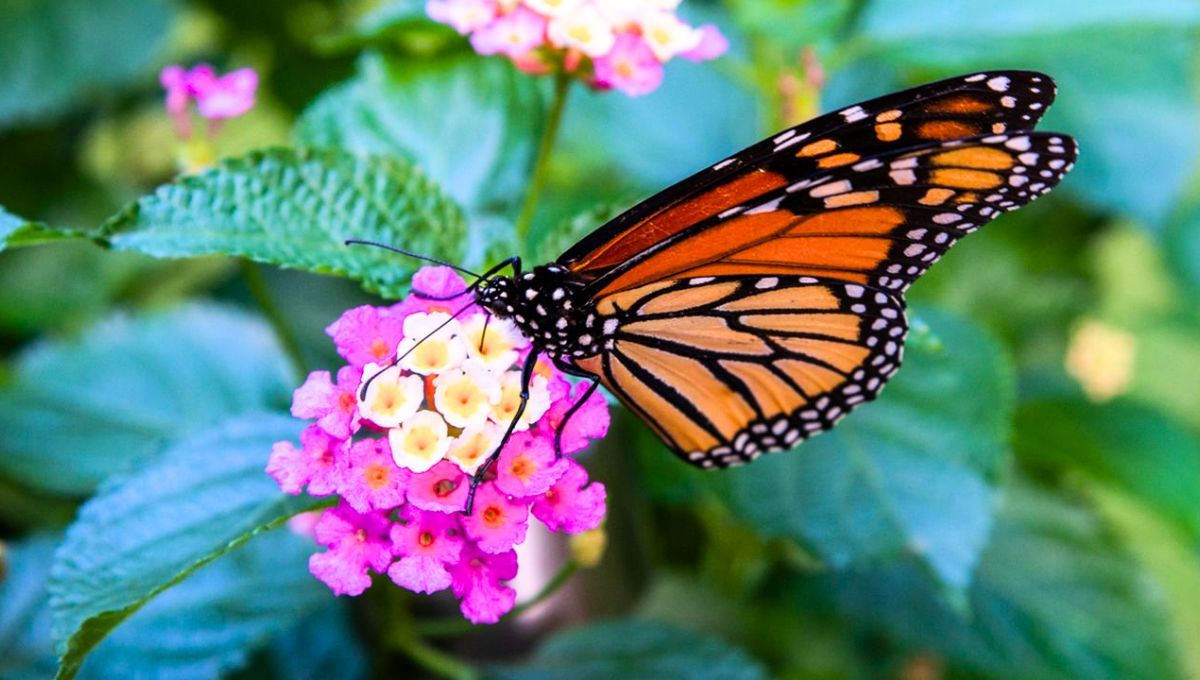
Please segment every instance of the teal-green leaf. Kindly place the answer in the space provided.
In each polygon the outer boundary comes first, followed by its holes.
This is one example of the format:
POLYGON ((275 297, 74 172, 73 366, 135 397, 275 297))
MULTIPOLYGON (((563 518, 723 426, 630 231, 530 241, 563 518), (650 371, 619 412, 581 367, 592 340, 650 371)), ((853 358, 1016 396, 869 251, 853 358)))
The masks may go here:
POLYGON ((290 390, 287 368, 274 337, 265 325, 246 315, 223 308, 194 306, 139 319, 119 317, 92 328, 77 340, 47 342, 32 348, 17 360, 12 381, 0 388, 0 472, 34 489, 65 495, 87 495, 104 479, 157 452, 165 444, 243 412, 286 407, 290 390))
POLYGON ((117 87, 149 72, 166 39, 173 8, 171 3, 154 0, 18 0, 0 3, 0 119, 0 129, 39 118, 59 114, 106 89, 117 87))
POLYGON ((543 120, 544 103, 537 80, 519 72, 505 59, 481 59, 475 54, 455 55, 433 60, 401 60, 368 53, 360 60, 357 76, 323 95, 307 109, 296 127, 296 140, 303 145, 339 148, 361 154, 385 154, 413 161, 470 212, 511 213, 523 198, 543 120))
POLYGON ((73 677, 89 652, 115 627, 157 595, 264 530, 277 525, 312 504, 313 500, 282 495, 264 470, 273 442, 296 438, 298 422, 287 416, 272 414, 242 415, 199 432, 164 451, 158 458, 126 476, 108 481, 82 509, 56 554, 49 587, 53 617, 53 634, 62 657, 59 677, 73 677))
POLYGON ((365 239, 408 248, 423 254, 461 261, 466 245, 466 225, 462 212, 430 179, 405 160, 383 157, 361 158, 343 151, 272 149, 229 160, 199 175, 184 177, 129 206, 105 225, 103 231, 114 249, 135 251, 157 257, 179 258, 209 255, 235 255, 272 265, 354 278, 371 291, 395 298, 405 293, 414 262, 376 248, 344 245, 346 239, 365 239))
MULTIPOLYGON (((112 678, 151 677, 175 680, 203 680, 222 677, 246 664, 252 651, 268 648, 303 621, 317 614, 325 614, 325 620, 333 626, 341 614, 328 589, 308 572, 307 557, 315 550, 311 541, 280 528, 260 536, 201 569, 186 580, 162 593, 133 615, 98 646, 81 669, 80 678, 112 678)), ((287 678, 307 677, 300 673, 283 676, 287 678)), ((335 679, 336 675, 307 675, 335 679)), ((348 652, 355 652, 352 642, 348 652)))
POLYGON ((742 651, 723 642, 692 632, 657 622, 626 619, 597 624, 559 634, 543 645, 531 660, 517 667, 493 669, 487 676, 512 680, 537 680, 569 677, 575 680, 607 680, 613 678, 670 678, 678 680, 717 678, 725 680, 765 680, 768 676, 762 666, 742 651))
POLYGON ((50 229, 44 224, 23 219, 10 213, 0 206, 0 252, 11 246, 28 245, 78 237, 82 233, 72 230, 62 230, 50 229))
POLYGON ((746 467, 728 472, 716 482, 728 485, 730 502, 736 513, 766 535, 793 538, 809 545, 836 567, 855 566, 904 553, 915 554, 947 587, 965 589, 987 538, 993 514, 993 481, 1005 459, 1014 394, 1011 366, 997 343, 967 321, 942 312, 924 311, 918 316, 932 331, 916 329, 906 348, 905 365, 876 402, 862 406, 834 429, 787 453, 770 455, 746 467))
POLYGON ((1161 598, 1137 563, 1114 539, 1105 521, 1087 507, 1035 488, 1018 485, 1007 490, 991 539, 982 557, 963 612, 946 606, 927 577, 915 569, 897 565, 869 573, 838 575, 833 584, 843 611, 865 628, 888 634, 911 650, 936 654, 952 666, 999 678, 1043 678, 1047 680, 1128 678, 1164 680, 1181 677, 1161 598))
POLYGON ((1058 473, 1079 471, 1133 495, 1169 519, 1195 539, 1200 536, 1200 442, 1183 427, 1157 411, 1130 402, 1117 402, 1101 405, 1080 401, 1055 400, 1026 402, 1017 412, 1014 448, 1021 461, 1031 469, 1058 473))
POLYGON ((0 581, 0 676, 9 680, 42 680, 54 674, 56 663, 51 636, 51 618, 46 602, 46 585, 58 539, 57 535, 39 534, 21 541, 6 545, 3 558, 4 576, 0 581))
POLYGON ((1193 92, 1196 79, 1190 65, 1200 49, 1200 6, 1186 0, 1152 0, 1145 2, 1074 0, 1052 3, 1028 0, 995 3, 984 0, 875 0, 867 4, 862 17, 861 44, 870 52, 884 54, 891 64, 922 68, 926 73, 950 76, 969 70, 1002 66, 1041 69, 1059 80, 1059 99, 1044 126, 1077 136, 1081 149, 1079 166, 1063 185, 1103 207, 1123 210, 1153 223, 1161 222, 1182 192, 1200 148, 1200 135, 1193 124, 1200 112, 1193 92))
MULTIPOLYGON (((281 530, 268 533, 198 571, 195 575, 160 595, 134 614, 96 649, 79 675, 83 678, 153 677, 174 680, 214 678, 242 665, 251 651, 273 637, 269 649, 273 659, 286 652, 288 660, 278 662, 281 677, 363 678, 365 665, 360 644, 349 628, 343 603, 332 602, 327 589, 308 573, 306 557, 314 550, 311 541, 281 530)), ((0 676, 14 680, 43 680, 54 675, 57 661, 51 636, 51 614, 46 586, 59 535, 40 535, 9 546, 7 576, 0 585, 0 676)))

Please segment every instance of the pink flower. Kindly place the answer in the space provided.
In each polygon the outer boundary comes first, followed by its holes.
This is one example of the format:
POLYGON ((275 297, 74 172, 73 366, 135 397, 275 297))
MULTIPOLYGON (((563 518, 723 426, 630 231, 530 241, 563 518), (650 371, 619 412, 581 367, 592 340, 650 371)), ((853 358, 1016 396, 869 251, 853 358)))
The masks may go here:
POLYGON ((407 497, 411 504, 423 510, 447 513, 458 512, 464 509, 470 485, 470 477, 462 472, 458 466, 446 459, 424 472, 412 475, 408 486, 407 497))
POLYGON ((429 17, 438 22, 448 24, 455 28, 458 32, 465 35, 481 28, 491 22, 498 12, 498 8, 495 0, 429 0, 426 9, 429 17))
POLYGON ((493 554, 505 552, 524 541, 528 523, 528 504, 512 500, 498 490, 494 483, 485 483, 477 488, 472 515, 462 518, 463 526, 469 537, 475 540, 480 550, 493 554))
POLYGON ((516 59, 520 59, 544 43, 548 21, 545 16, 520 5, 515 11, 499 18, 475 32, 471 37, 471 43, 476 52, 486 55, 503 54, 516 59))
POLYGON ((515 605, 516 593, 512 588, 502 585, 500 581, 506 581, 515 577, 518 569, 516 553, 512 550, 496 554, 490 554, 476 550, 469 546, 464 550, 459 562, 450 568, 453 592, 462 599, 460 608, 466 618, 476 624, 495 623, 515 605))
POLYGON ((357 511, 363 513, 373 510, 390 510, 403 504, 410 476, 409 472, 394 464, 387 439, 364 439, 352 444, 337 465, 337 485, 339 495, 357 511))
POLYGON ((495 482, 497 488, 504 493, 514 497, 521 498, 544 494, 566 471, 568 460, 556 458, 552 442, 543 437, 535 436, 527 432, 515 434, 502 451, 496 464, 497 476, 495 482))
POLYGON ((680 55, 684 58, 693 61, 706 61, 718 58, 726 53, 730 46, 728 40, 716 25, 706 24, 697 29, 700 34, 700 42, 696 47, 680 55))
MULTIPOLYGON (((584 404, 571 417, 562 433, 561 440, 562 454, 573 454, 585 448, 590 440, 602 438, 607 432, 610 425, 610 416, 607 401, 603 395, 598 391, 592 394, 584 404)), ((587 383, 578 383, 571 394, 569 385, 568 392, 554 401, 549 411, 538 423, 538 432, 553 442, 567 412, 587 389, 587 383)))
POLYGON ((599 87, 616 89, 630 96, 639 96, 648 94, 656 90, 662 83, 664 76, 663 66, 650 47, 639 35, 629 33, 619 35, 611 51, 595 60, 595 73, 596 83, 599 87))
POLYGON ((446 566, 458 562, 464 542, 454 516, 436 512, 424 512, 407 505, 401 511, 397 522, 391 527, 391 537, 394 553, 402 558, 389 568, 388 574, 396 584, 415 592, 432 593, 451 587, 451 575, 446 566))
POLYGON ((392 561, 391 541, 389 535, 389 521, 383 513, 359 514, 347 505, 343 504, 324 512, 314 529, 317 542, 329 550, 311 556, 309 562, 310 572, 333 590, 335 594, 359 595, 372 584, 368 569, 382 574, 392 561))
POLYGON ((210 120, 221 120, 240 116, 252 109, 255 104, 255 95, 258 85, 258 76, 254 69, 244 68, 236 70, 222 76, 217 76, 214 70, 205 64, 192 69, 188 76, 188 85, 197 103, 197 107, 201 116, 210 120))
POLYGON ((346 366, 339 370, 336 385, 332 383, 330 374, 326 371, 316 371, 311 373, 305 383, 295 391, 291 412, 296 418, 316 419, 319 426, 331 435, 340 439, 346 439, 359 429, 359 418, 356 395, 361 379, 361 369, 351 366, 346 366))
POLYGON ((298 449, 290 442, 279 442, 274 445, 265 471, 275 479, 284 493, 294 495, 300 494, 307 485, 309 495, 320 497, 332 494, 336 488, 336 463, 339 452, 345 448, 344 441, 332 437, 316 425, 310 425, 300 435, 302 448, 298 449))
MULTIPOLYGON (((422 267, 413 277, 412 286, 413 294, 389 308, 389 314, 402 318, 415 313, 443 312, 453 314, 472 301, 466 294, 468 286, 462 278, 450 267, 422 267)), ((468 311, 464 315, 469 315, 474 312, 468 311)))
POLYGON ((171 65, 163 68, 160 74, 160 83, 167 92, 166 105, 167 113, 176 114, 185 112, 190 100, 190 91, 188 86, 187 71, 178 65, 171 65))
POLYGON ((565 459, 569 468, 550 489, 532 504, 532 513, 552 531, 573 534, 591 530, 599 526, 605 514, 606 488, 599 482, 588 484, 587 472, 573 460, 565 459))
POLYGON ((347 311, 336 321, 326 328, 326 333, 333 339, 339 354, 353 366, 362 367, 369 363, 383 365, 395 357, 396 349, 403 336, 403 317, 390 314, 385 310, 372 306, 360 306, 347 311))

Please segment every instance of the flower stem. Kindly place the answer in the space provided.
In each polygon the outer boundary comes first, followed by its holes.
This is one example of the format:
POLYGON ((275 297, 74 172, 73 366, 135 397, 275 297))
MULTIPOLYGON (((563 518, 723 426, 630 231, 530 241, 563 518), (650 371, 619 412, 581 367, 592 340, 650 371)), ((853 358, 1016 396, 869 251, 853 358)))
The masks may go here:
POLYGON ((543 131, 525 200, 516 223, 516 233, 520 246, 527 249, 529 232, 536 212, 538 201, 545 183, 549 160, 558 135, 572 81, 570 75, 561 71, 555 78, 554 95, 547 121, 543 131))
MULTIPOLYGON (((572 560, 566 563, 556 574, 538 593, 528 600, 519 604, 512 610, 504 616, 504 620, 518 617, 525 612, 547 600, 558 592, 579 568, 579 564, 572 560)), ((480 627, 460 618, 440 619, 416 623, 416 629, 419 634, 428 637, 452 637, 479 629, 480 627)))
POLYGON ((270 324, 289 361, 298 381, 303 381, 308 373, 306 361, 298 340, 272 296, 258 265, 248 260, 241 260, 241 267, 243 278, 251 295, 270 324))

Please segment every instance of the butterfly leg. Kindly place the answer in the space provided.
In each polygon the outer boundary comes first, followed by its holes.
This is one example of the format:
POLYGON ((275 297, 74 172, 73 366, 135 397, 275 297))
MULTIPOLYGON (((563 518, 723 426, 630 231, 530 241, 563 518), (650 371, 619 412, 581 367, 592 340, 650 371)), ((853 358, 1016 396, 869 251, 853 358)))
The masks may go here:
POLYGON ((582 396, 568 409, 559 425, 556 429, 554 444, 556 458, 560 458, 564 455, 562 447, 562 437, 569 421, 593 395, 599 386, 599 378, 593 378, 589 386, 582 396))
POLYGON ((498 459, 503 448, 512 436, 519 421, 524 412, 529 399, 530 386, 537 362, 538 356, 537 351, 531 351, 522 367, 520 387, 520 402, 512 419, 498 446, 472 477, 469 492, 463 514, 470 515, 473 509, 473 502, 477 488, 482 482, 485 476, 498 459))

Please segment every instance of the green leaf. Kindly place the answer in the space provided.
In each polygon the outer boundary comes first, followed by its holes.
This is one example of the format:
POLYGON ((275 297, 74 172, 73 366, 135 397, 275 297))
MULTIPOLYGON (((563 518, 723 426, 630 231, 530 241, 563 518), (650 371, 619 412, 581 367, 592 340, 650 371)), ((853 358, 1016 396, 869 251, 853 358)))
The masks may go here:
POLYGON ((450 26, 429 19, 423 0, 387 0, 374 7, 348 28, 318 39, 317 48, 329 53, 338 53, 360 51, 365 48, 374 47, 416 55, 428 56, 454 50, 469 51, 469 43, 450 26))
POLYGON ((624 211, 621 207, 610 205, 602 205, 568 219, 536 241, 534 256, 536 262, 542 263, 553 262, 577 242, 624 211))
MULTIPOLYGON (((329 605, 306 617, 290 630, 276 638, 267 650, 276 677, 284 679, 363 680, 369 676, 367 654, 363 641, 350 620, 351 612, 349 606, 339 601, 329 605)), ((305 571, 308 583, 306 587, 326 588, 305 571)), ((308 564, 302 556, 296 564, 308 564)), ((313 548, 310 544, 306 549, 311 553, 313 548)), ((323 599, 329 600, 327 589, 323 599)))
POLYGON ((86 97, 120 86, 148 73, 166 38, 173 8, 171 3, 154 0, 18 0, 0 3, 0 81, 0 129, 58 114, 83 102, 86 97))
POLYGON ((273 335, 263 324, 240 313, 216 307, 190 307, 139 319, 118 317, 91 329, 80 340, 47 342, 30 349, 17 360, 14 379, 0 390, 0 472, 34 489, 65 495, 87 495, 104 479, 159 451, 166 444, 237 414, 286 406, 289 392, 289 374, 273 335))
POLYGON ((1194 548, 1194 537, 1185 536, 1163 521, 1148 507, 1122 492, 1101 484, 1086 484, 1085 490, 1125 543, 1164 592, 1164 600, 1175 635, 1175 647, 1179 654, 1184 677, 1200 679, 1200 648, 1195 643, 1200 637, 1200 562, 1194 548))
POLYGON ((1014 450, 1027 467, 1055 472, 1080 471, 1106 484, 1131 494, 1167 518, 1194 538, 1200 537, 1200 442, 1189 432, 1158 412, 1125 401, 1100 405, 1079 401, 1056 400, 1031 402, 1022 405, 1017 414, 1014 450))
POLYGON ((1194 297, 1200 290, 1200 196, 1190 196, 1171 221, 1165 234, 1165 252, 1168 263, 1179 280, 1185 284, 1194 297))
MULTIPOLYGON (((81 670, 80 677, 148 677, 202 680, 221 677, 246 664, 252 652, 272 645, 303 621, 320 612, 331 626, 339 614, 328 588, 315 579, 307 570, 307 557, 315 550, 312 542, 281 529, 260 536, 201 569, 185 581, 161 594, 133 615, 98 646, 81 670)), ((304 674, 282 675, 294 679, 304 674)))
POLYGON ((361 154, 385 154, 411 160, 471 212, 513 212, 524 194, 543 121, 544 103, 536 80, 519 72, 505 59, 481 59, 474 53, 424 61, 390 59, 370 53, 360 60, 357 77, 324 94, 307 109, 297 126, 296 141, 304 145, 339 148, 361 154))
POLYGON ((1161 600, 1136 562, 1115 543, 1104 521, 1086 507, 1033 488, 1019 486, 1009 489, 967 599, 969 606, 964 612, 946 606, 928 579, 915 569, 899 565, 871 573, 839 576, 834 584, 843 610, 863 627, 890 635, 915 651, 935 653, 953 666, 1001 678, 1086 679, 1130 678, 1163 679, 1180 677, 1161 600))
POLYGON ((10 245, 19 243, 36 236, 44 231, 44 225, 30 222, 10 213, 0 206, 0 252, 10 245))
POLYGON ((215 255, 239 255, 258 262, 312 272, 349 276, 380 295, 397 297, 406 292, 414 262, 373 247, 343 245, 346 239, 365 239, 408 248, 427 255, 461 261, 465 246, 466 228, 461 210, 425 175, 406 161, 384 157, 360 158, 346 152, 272 149, 229 160, 200 175, 185 177, 132 204, 102 228, 114 249, 135 251, 157 257, 176 258, 215 255))
POLYGON ((939 75, 953 76, 968 70, 1008 65, 1045 70, 1059 81, 1060 95, 1046 127, 1075 135, 1081 145, 1080 164, 1064 184, 1100 206, 1126 211, 1155 224, 1162 221, 1185 186, 1200 148, 1200 137, 1193 123, 1200 113, 1190 85, 1197 82, 1190 66, 1199 46, 1195 27, 1200 24, 1200 7, 1187 0, 1154 0, 1136 3, 1113 0, 1048 3, 1032 0, 992 3, 985 0, 876 0, 868 4, 862 18, 862 44, 898 65, 916 66, 939 75), (1162 130, 1171 130, 1168 142, 1162 130))
POLYGON ((574 680, 604 680, 615 678, 657 677, 679 679, 721 678, 728 680, 755 680, 768 678, 765 670, 745 653, 722 642, 660 623, 629 619, 603 623, 559 634, 543 645, 530 661, 518 667, 492 670, 488 677, 528 680, 570 677, 574 680))
POLYGON ((1013 399, 1012 371, 997 343, 971 324, 947 314, 927 311, 919 315, 932 330, 932 337, 918 323, 906 350, 905 365, 876 402, 862 406, 836 428, 802 445, 794 452, 767 456, 754 464, 725 473, 719 483, 728 484, 730 504, 736 513, 766 535, 790 537, 809 545, 836 567, 848 567, 905 553, 915 554, 945 585, 958 590, 966 587, 989 533, 993 509, 991 481, 1004 463, 1013 399))
POLYGON ((263 470, 273 442, 295 438, 299 425, 291 417, 269 414, 238 416, 175 444, 155 460, 124 477, 107 482, 83 508, 58 551, 49 586, 55 639, 62 657, 59 677, 73 677, 86 656, 110 631, 154 597, 262 531, 275 526, 314 503, 309 499, 283 496, 263 470))
POLYGON ((40 680, 52 676, 57 665, 50 633, 51 624, 50 613, 46 605, 45 590, 51 564, 58 540, 54 535, 40 534, 19 542, 6 545, 2 556, 3 577, 0 581, 0 676, 9 680, 40 680))

